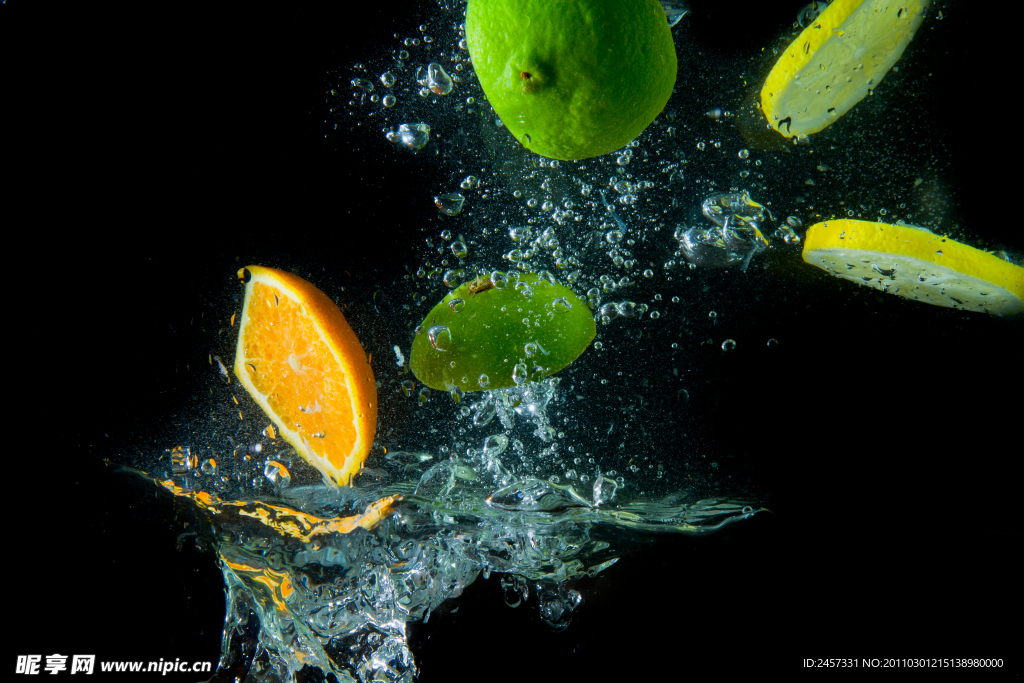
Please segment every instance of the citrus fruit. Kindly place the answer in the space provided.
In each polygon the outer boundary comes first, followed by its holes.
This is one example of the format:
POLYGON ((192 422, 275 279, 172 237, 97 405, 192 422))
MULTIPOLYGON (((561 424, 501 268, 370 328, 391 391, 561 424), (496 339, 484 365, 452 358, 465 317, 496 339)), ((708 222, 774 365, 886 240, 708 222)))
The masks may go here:
POLYGON ((375 435, 377 410, 376 383, 366 355, 339 308, 319 289, 296 275, 266 267, 249 266, 235 359, 233 372, 255 401, 278 427, 281 435, 306 460, 337 485, 349 483, 370 450, 375 435))
POLYGON ((677 67, 675 49, 665 12, 657 0, 469 0, 466 18, 467 43, 473 65, 486 97, 508 130, 527 148, 540 155, 561 160, 585 159, 617 150, 635 139, 663 109, 674 87, 677 67))
POLYGON ((448 294, 429 313, 417 331, 410 354, 410 369, 421 382, 430 388, 449 391, 456 387, 464 391, 502 388, 541 379, 560 370, 571 363, 585 350, 596 335, 596 325, 588 306, 571 289, 531 273, 503 275, 497 272, 461 285, 448 294))
POLYGON ((856 220, 840 219, 816 224, 808 229, 803 250, 803 260, 840 277, 896 295, 936 305, 1003 315, 1024 312, 1024 269, 989 253, 913 226, 887 224, 856 220))
POLYGON ((897 4, 882 0, 835 0, 807 26, 776 62, 761 90, 761 108, 771 127, 787 137, 802 137, 821 131, 848 111, 875 87, 900 57, 922 21, 928 0, 910 0, 897 4))

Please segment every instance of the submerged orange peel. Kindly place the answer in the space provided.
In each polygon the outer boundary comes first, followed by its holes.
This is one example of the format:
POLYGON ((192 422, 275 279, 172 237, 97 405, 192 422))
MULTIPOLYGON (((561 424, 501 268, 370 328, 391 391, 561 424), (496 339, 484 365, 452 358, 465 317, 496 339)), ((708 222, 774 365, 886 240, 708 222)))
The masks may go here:
POLYGON ((222 500, 213 494, 185 489, 169 479, 157 482, 176 496, 191 498, 200 508, 219 515, 227 508, 238 508, 238 514, 255 519, 277 532, 307 542, 315 536, 336 533, 347 534, 358 528, 370 530, 390 514, 395 503, 401 500, 401 496, 387 496, 369 504, 361 514, 338 518, 323 518, 286 507, 258 501, 244 501, 222 500))

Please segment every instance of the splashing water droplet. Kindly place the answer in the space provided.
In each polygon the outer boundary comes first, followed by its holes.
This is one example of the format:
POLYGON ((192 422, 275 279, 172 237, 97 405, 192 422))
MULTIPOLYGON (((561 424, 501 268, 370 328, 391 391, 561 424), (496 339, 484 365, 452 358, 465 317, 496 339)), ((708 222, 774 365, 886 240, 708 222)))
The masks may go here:
POLYGON ((603 476, 596 476, 592 490, 592 497, 594 505, 598 506, 611 501, 614 497, 618 487, 617 483, 613 480, 603 476))

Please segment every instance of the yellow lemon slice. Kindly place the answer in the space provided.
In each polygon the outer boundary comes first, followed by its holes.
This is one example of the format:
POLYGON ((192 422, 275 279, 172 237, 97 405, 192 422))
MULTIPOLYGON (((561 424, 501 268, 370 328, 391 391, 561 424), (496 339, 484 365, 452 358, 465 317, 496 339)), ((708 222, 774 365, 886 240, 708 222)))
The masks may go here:
POLYGON ((1024 269, 989 253, 913 226, 904 226, 856 220, 840 219, 817 223, 808 229, 802 254, 804 261, 842 278, 896 295, 941 306, 1006 315, 1024 311, 1024 269))
POLYGON ((929 0, 906 0, 899 2, 884 0, 835 0, 800 35, 786 50, 773 67, 761 90, 761 108, 771 127, 787 137, 804 136, 821 131, 849 110, 877 85, 900 57, 920 25, 929 0))

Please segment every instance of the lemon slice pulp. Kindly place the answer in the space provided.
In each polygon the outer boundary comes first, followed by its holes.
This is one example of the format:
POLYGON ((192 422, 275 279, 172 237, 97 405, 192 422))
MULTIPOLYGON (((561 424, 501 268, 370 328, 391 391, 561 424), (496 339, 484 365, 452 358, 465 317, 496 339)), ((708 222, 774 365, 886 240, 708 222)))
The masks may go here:
POLYGON ((1001 315, 1024 312, 1024 269, 989 253, 913 226, 895 225, 856 220, 840 219, 816 224, 808 229, 802 254, 805 261, 839 277, 892 294, 936 305, 1001 315))
POLYGON ((877 85, 900 57, 921 23, 928 0, 909 0, 893 4, 886 0, 836 0, 811 22, 776 62, 761 91, 761 108, 771 127, 786 137, 803 137, 822 130, 848 111, 877 85))

